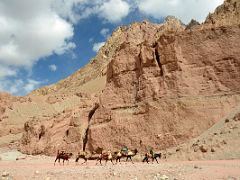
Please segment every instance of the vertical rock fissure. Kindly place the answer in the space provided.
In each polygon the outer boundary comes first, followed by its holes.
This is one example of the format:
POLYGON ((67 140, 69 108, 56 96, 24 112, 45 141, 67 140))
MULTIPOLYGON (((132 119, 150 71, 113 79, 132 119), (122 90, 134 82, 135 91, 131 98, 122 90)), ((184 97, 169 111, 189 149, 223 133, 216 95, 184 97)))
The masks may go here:
POLYGON ((89 112, 88 117, 88 125, 84 135, 83 142, 83 151, 85 151, 86 150, 86 146, 88 142, 88 135, 90 126, 90 122, 94 114, 99 107, 99 104, 96 103, 92 110, 89 112))
POLYGON ((136 73, 137 79, 137 89, 135 98, 137 102, 141 99, 140 98, 138 94, 139 90, 140 92, 141 87, 141 83, 142 67, 142 53, 141 55, 142 50, 142 46, 140 44, 140 50, 138 56, 138 61, 136 62, 137 64, 137 69, 136 73))
POLYGON ((157 48, 155 48, 155 58, 160 69, 160 75, 163 76, 163 69, 162 65, 160 61, 160 54, 158 52, 157 48))

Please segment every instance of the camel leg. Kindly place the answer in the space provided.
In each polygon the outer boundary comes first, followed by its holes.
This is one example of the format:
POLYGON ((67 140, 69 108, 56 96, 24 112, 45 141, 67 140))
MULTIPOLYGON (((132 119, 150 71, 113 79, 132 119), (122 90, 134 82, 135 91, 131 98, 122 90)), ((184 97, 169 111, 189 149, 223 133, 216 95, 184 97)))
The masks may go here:
POLYGON ((114 165, 112 158, 111 160, 112 164, 114 165))
POLYGON ((158 161, 156 157, 155 159, 158 164, 160 163, 158 161))
POLYGON ((75 161, 77 164, 80 158, 78 156, 75 161))
POLYGON ((126 161, 127 162, 129 157, 130 156, 127 156, 126 161))
POLYGON ((152 157, 152 163, 154 163, 154 159, 156 158, 152 157))
POLYGON ((120 160, 122 158, 118 157, 117 156, 116 163, 117 165, 117 162, 121 163, 120 160))
POLYGON ((142 162, 146 162, 145 161, 149 164, 148 157, 146 155, 142 162))
POLYGON ((55 165, 55 164, 58 159, 57 157, 54 162, 54 167, 55 165))
POLYGON ((87 159, 84 159, 84 162, 80 164, 85 164, 86 163, 87 165, 87 159))
POLYGON ((149 160, 147 156, 143 159, 143 163, 144 162, 146 161, 149 165, 149 160))
POLYGON ((101 161, 103 160, 101 158, 100 160, 100 165, 102 165, 101 161))
POLYGON ((133 165, 134 163, 132 160, 131 156, 130 155, 130 159, 132 163, 133 165))

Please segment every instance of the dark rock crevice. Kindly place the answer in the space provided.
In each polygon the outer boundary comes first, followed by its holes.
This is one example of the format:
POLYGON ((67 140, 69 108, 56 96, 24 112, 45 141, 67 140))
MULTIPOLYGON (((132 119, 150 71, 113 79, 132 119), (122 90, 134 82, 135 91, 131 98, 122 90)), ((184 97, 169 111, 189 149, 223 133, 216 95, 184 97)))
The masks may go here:
POLYGON ((40 141, 41 137, 43 137, 45 134, 46 130, 44 125, 41 125, 40 129, 39 138, 40 141))
POLYGON ((141 98, 140 97, 138 93, 141 89, 142 88, 141 75, 143 74, 142 70, 143 66, 142 53, 142 47, 140 44, 140 49, 137 59, 139 60, 135 63, 138 63, 136 64, 137 68, 136 72, 137 80, 137 85, 136 89, 137 89, 135 97, 136 102, 139 102, 141 98))
POLYGON ((160 69, 160 75, 163 76, 163 69, 160 59, 160 55, 156 47, 155 49, 155 53, 154 51, 155 55, 155 58, 160 69))
POLYGON ((88 135, 90 126, 90 122, 94 114, 99 107, 99 104, 97 103, 96 102, 92 110, 89 112, 88 117, 88 125, 84 135, 83 142, 83 151, 87 150, 86 149, 86 146, 88 142, 88 135))

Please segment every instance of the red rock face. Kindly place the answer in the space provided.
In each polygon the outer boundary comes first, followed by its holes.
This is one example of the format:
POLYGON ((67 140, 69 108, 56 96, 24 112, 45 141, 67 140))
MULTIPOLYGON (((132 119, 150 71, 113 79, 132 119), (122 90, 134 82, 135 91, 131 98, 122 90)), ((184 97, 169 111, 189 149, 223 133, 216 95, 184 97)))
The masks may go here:
POLYGON ((159 39, 152 41, 154 36, 137 45, 130 42, 122 44, 119 50, 109 64, 107 74, 107 84, 100 98, 101 105, 94 116, 89 133, 89 149, 93 150, 99 147, 110 149, 119 148, 124 145, 142 150, 151 148, 162 149, 176 145, 198 135, 210 127, 217 121, 228 113, 239 103, 240 79, 240 50, 240 27, 234 23, 230 26, 222 21, 221 26, 209 26, 209 24, 199 26, 193 30, 181 30, 181 28, 176 28, 174 32, 166 28, 161 31, 161 35, 159 39))
MULTIPOLYGON (((73 107, 68 108, 69 112, 57 115, 44 120, 40 118, 35 121, 30 121, 25 124, 25 131, 21 143, 20 149, 24 152, 31 154, 53 154, 59 149, 64 149, 73 152, 77 152, 83 149, 96 150, 100 148, 114 150, 126 146, 140 150, 145 151, 151 148, 158 149, 163 149, 177 145, 197 136, 208 129, 220 119, 232 111, 240 102, 240 74, 240 51, 239 1, 228 0, 218 8, 215 13, 210 15, 204 24, 200 25, 195 24, 186 28, 175 18, 169 17, 164 24, 158 25, 147 22, 133 24, 126 28, 122 28, 120 34, 116 31, 114 37, 101 51, 99 56, 104 57, 108 54, 107 70, 101 66, 101 62, 94 62, 106 77, 106 85, 100 94, 88 98, 80 97, 80 103, 73 107), (111 41, 114 48, 108 51, 107 47, 111 48, 111 41), (231 17, 229 22, 227 17, 231 17)), ((65 101, 50 97, 46 101, 53 105, 65 101)), ((71 91, 78 89, 75 82, 71 82, 71 91)), ((62 93, 66 91, 60 82, 56 89, 60 88, 62 93)), ((77 77, 77 72, 73 78, 69 77, 63 84, 77 77)), ((94 77, 88 78, 92 80, 98 72, 94 73, 94 77)), ((53 92, 46 88, 46 92, 53 92)), ((84 72, 91 71, 85 68, 84 72)))

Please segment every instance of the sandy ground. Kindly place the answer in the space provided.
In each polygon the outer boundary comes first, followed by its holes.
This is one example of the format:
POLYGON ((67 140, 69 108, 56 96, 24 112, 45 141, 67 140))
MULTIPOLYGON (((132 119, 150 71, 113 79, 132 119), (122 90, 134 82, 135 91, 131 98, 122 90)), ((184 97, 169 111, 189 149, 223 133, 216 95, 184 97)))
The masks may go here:
POLYGON ((10 152, 2 152, 0 155, 1 159, 0 164, 0 179, 13 179, 17 180, 36 179, 46 180, 87 179, 104 179, 141 180, 145 179, 162 180, 166 179, 173 180, 216 180, 220 179, 231 180, 240 180, 240 160, 203 161, 167 161, 161 160, 159 164, 153 163, 148 164, 139 162, 131 163, 122 162, 121 164, 113 165, 109 161, 105 166, 105 161, 102 166, 96 165, 96 161, 89 161, 87 165, 81 165, 82 160, 77 166, 72 158, 68 164, 67 162, 64 166, 57 163, 54 167, 54 157, 38 156, 25 156, 16 151, 12 151, 10 152), (16 157, 27 158, 15 161, 16 157))

